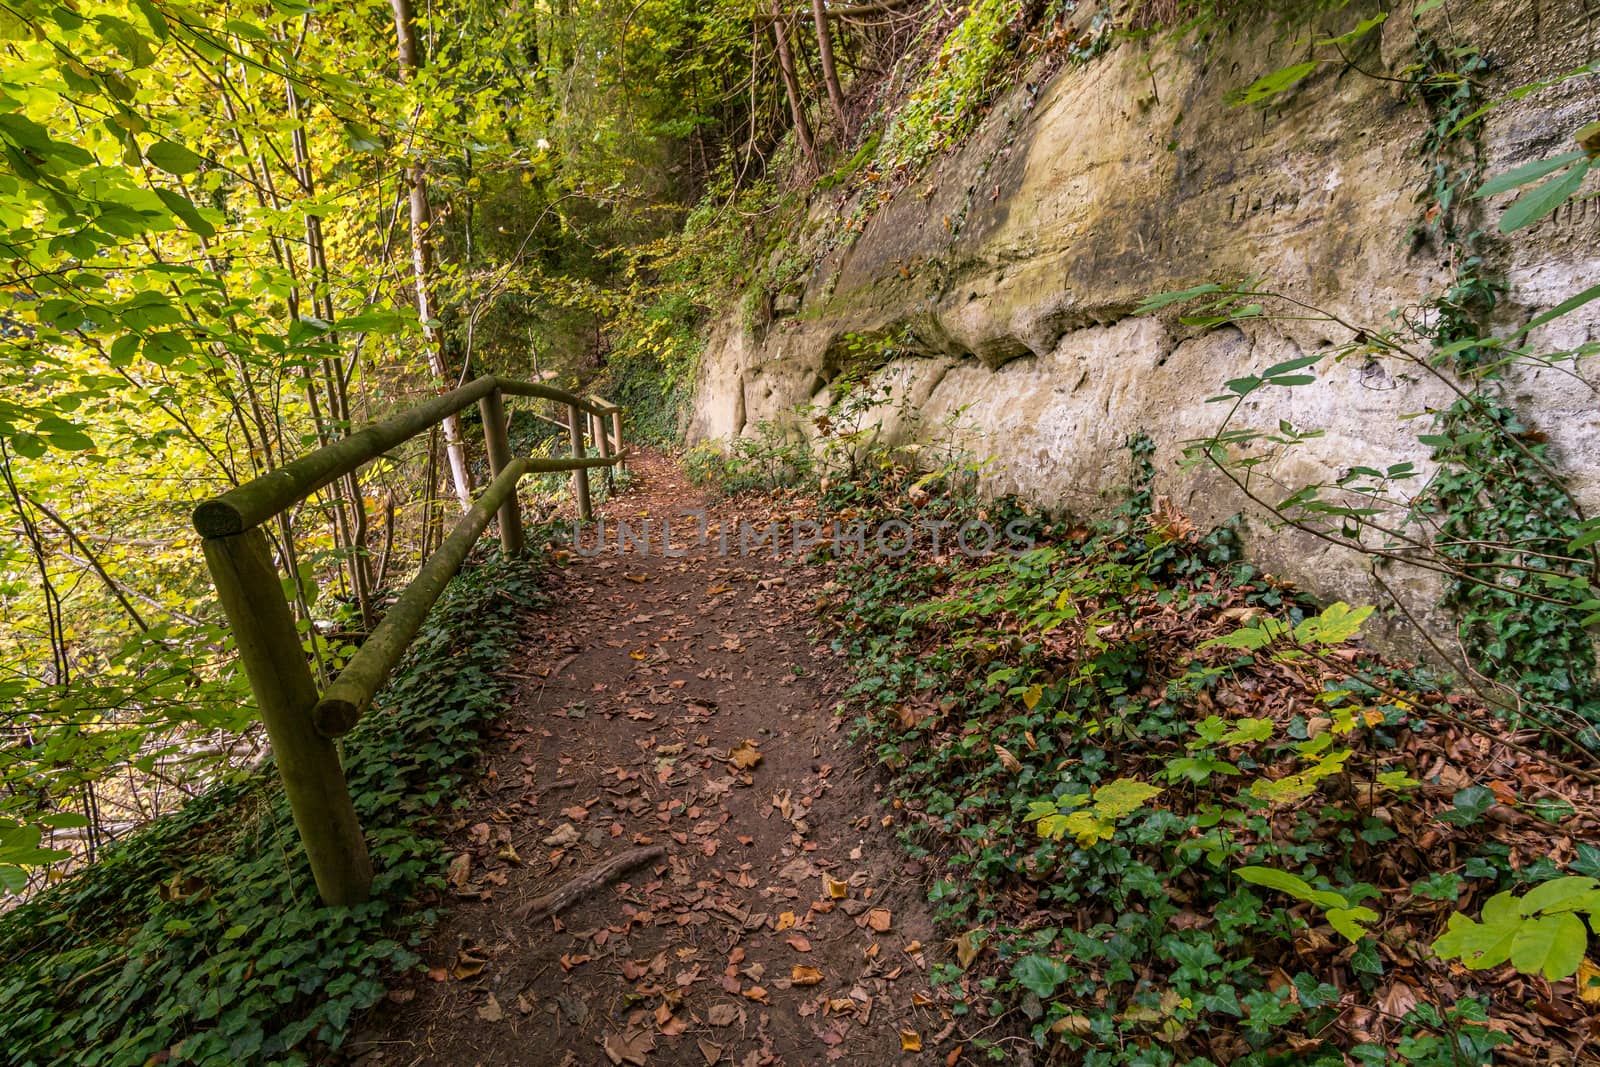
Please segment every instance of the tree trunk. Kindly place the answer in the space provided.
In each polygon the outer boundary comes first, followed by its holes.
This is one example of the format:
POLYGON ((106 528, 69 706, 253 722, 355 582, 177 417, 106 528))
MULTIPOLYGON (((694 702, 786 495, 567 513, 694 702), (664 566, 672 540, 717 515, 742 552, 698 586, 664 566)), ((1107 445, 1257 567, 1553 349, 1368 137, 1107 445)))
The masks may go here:
POLYGON ((770 0, 773 32, 781 71, 791 109, 796 136, 813 174, 821 174, 817 150, 805 112, 805 102, 801 94, 794 62, 787 35, 789 25, 783 14, 778 0, 770 0))
MULTIPOLYGON (((432 220, 424 167, 418 162, 408 167, 411 242, 416 306, 422 324, 428 362, 437 384, 442 388, 453 388, 446 361, 443 334, 434 323, 434 312, 430 288, 432 258, 429 232, 432 220)), ((442 420, 447 455, 455 492, 463 511, 470 510, 472 503, 472 481, 458 415, 453 414, 442 420)), ((414 31, 409 0, 390 0, 397 38, 397 53, 402 81, 408 81, 421 69, 422 59, 414 31)))
POLYGON ((829 98, 839 125, 841 146, 847 143, 851 135, 850 124, 834 61, 830 29, 824 0, 812 0, 812 6, 820 63, 829 98))

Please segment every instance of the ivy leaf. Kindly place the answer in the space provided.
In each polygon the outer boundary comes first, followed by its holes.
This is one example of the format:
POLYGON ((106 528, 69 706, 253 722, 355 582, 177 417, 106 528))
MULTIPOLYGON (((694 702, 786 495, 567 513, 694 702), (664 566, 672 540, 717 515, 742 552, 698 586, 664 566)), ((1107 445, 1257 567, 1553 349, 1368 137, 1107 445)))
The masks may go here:
POLYGON ((1438 819, 1459 826, 1468 826, 1477 821, 1496 801, 1493 791, 1481 786, 1469 786, 1457 792, 1453 799, 1453 809, 1439 814, 1438 819))
POLYGON ((1585 162, 1574 166, 1564 174, 1554 177, 1519 197, 1502 215, 1499 225, 1500 232, 1506 235, 1531 225, 1549 215, 1570 198, 1581 186, 1590 166, 1585 162))
POLYGON ((146 157, 152 165, 169 173, 180 176, 195 172, 204 161, 202 157, 186 147, 173 141, 163 140, 151 144, 145 151, 146 157))
POLYGON ((1019 961, 1013 968, 1011 973, 1021 986, 1044 1000, 1050 998, 1069 977, 1066 967, 1057 961, 1042 956, 1030 955, 1019 961))

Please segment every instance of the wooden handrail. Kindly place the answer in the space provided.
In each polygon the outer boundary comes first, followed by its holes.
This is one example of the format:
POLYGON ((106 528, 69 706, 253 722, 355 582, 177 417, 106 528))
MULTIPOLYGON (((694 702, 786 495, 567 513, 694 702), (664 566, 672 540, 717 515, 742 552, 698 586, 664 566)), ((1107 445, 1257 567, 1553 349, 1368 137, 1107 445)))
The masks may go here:
POLYGON ((239 533, 270 518, 364 464, 494 392, 549 399, 596 414, 609 413, 612 405, 587 399, 554 387, 486 374, 453 391, 438 396, 400 414, 369 426, 199 505, 192 514, 195 527, 202 536, 220 536, 239 533))
POLYGON ((359 904, 370 895, 372 871, 366 843, 353 808, 334 739, 353 728, 417 634, 427 614, 492 519, 498 515, 503 553, 513 557, 522 551, 523 539, 516 484, 528 472, 571 471, 581 519, 591 517, 587 469, 622 464, 621 408, 596 396, 585 398, 551 386, 486 375, 328 445, 196 507, 192 521, 203 538, 205 556, 244 669, 265 724, 288 800, 323 901, 336 906, 359 904), (319 696, 261 523, 473 403, 479 403, 492 481, 428 560, 327 690, 319 696), (572 456, 553 459, 511 456, 503 395, 544 398, 566 405, 572 456), (613 440, 602 443, 599 456, 586 456, 582 412, 613 427, 613 440))

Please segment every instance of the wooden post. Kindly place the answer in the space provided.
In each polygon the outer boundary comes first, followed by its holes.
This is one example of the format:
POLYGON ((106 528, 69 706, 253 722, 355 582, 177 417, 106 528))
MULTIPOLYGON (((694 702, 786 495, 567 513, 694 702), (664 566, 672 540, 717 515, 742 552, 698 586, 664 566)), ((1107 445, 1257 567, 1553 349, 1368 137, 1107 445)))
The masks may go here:
POLYGON ((317 693, 265 534, 256 526, 241 533, 203 539, 204 553, 246 673, 266 727, 291 809, 322 900, 330 906, 350 906, 368 900, 373 875, 366 844, 352 805, 336 745, 317 731, 311 716, 317 693))
MULTIPOLYGON (((508 429, 501 392, 497 388, 479 401, 480 413, 484 429, 486 450, 491 471, 491 478, 497 478, 512 461, 508 429)), ((524 538, 518 497, 514 483, 508 497, 501 505, 498 512, 499 530, 503 554, 508 557, 519 557, 524 549, 524 538)))
MULTIPOLYGON (((615 454, 621 456, 625 453, 622 434, 622 414, 620 408, 614 408, 610 416, 612 431, 612 443, 615 454)), ((619 460, 619 464, 622 470, 626 471, 626 459, 619 460)))
MULTIPOLYGON (((573 471, 573 483, 579 517, 579 521, 590 521, 592 517, 592 508, 587 468, 581 467, 573 471)), ((585 457, 583 418, 585 414, 576 403, 569 406, 569 437, 572 456, 580 459, 585 457)))
MULTIPOLYGON (((597 444, 600 457, 604 459, 609 459, 613 453, 605 424, 605 417, 597 414, 591 416, 594 438, 597 444)), ((612 467, 608 465, 604 469, 603 477, 608 495, 613 492, 615 487, 612 467)))

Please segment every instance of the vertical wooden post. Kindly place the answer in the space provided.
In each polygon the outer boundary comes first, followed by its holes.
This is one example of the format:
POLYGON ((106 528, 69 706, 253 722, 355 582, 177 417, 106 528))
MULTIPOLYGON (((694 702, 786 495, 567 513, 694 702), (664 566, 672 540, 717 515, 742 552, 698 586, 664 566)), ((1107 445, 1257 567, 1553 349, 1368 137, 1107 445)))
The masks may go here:
MULTIPOLYGON (((605 416, 599 415, 591 416, 594 436, 600 457, 608 459, 613 453, 605 424, 606 420, 605 416)), ((608 495, 614 491, 615 486, 612 467, 606 466, 603 477, 608 495)))
MULTIPOLYGON (((573 483, 579 517, 580 521, 590 521, 592 517, 592 508, 587 468, 579 468, 572 471, 573 483)), ((569 405, 569 437, 572 456, 580 459, 585 457, 583 418, 585 414, 577 405, 569 405)))
MULTIPOLYGON (((616 454, 621 455, 625 451, 623 443, 622 430, 622 414, 620 408, 613 410, 610 416, 612 431, 613 447, 616 454)), ((620 464, 622 469, 626 471, 626 460, 621 460, 620 464)))
MULTIPOLYGON (((486 450, 492 478, 497 478, 512 460, 508 430, 501 390, 495 389, 479 401, 480 413, 484 429, 486 450)), ((517 492, 514 485, 498 512, 498 522, 503 554, 508 557, 519 557, 524 549, 524 538, 517 492)))
POLYGON ((245 670, 268 733, 285 791, 321 897, 328 906, 349 906, 368 900, 373 875, 366 844, 353 808, 335 744, 316 730, 311 716, 317 693, 265 534, 257 526, 238 534, 203 539, 204 553, 245 670))

